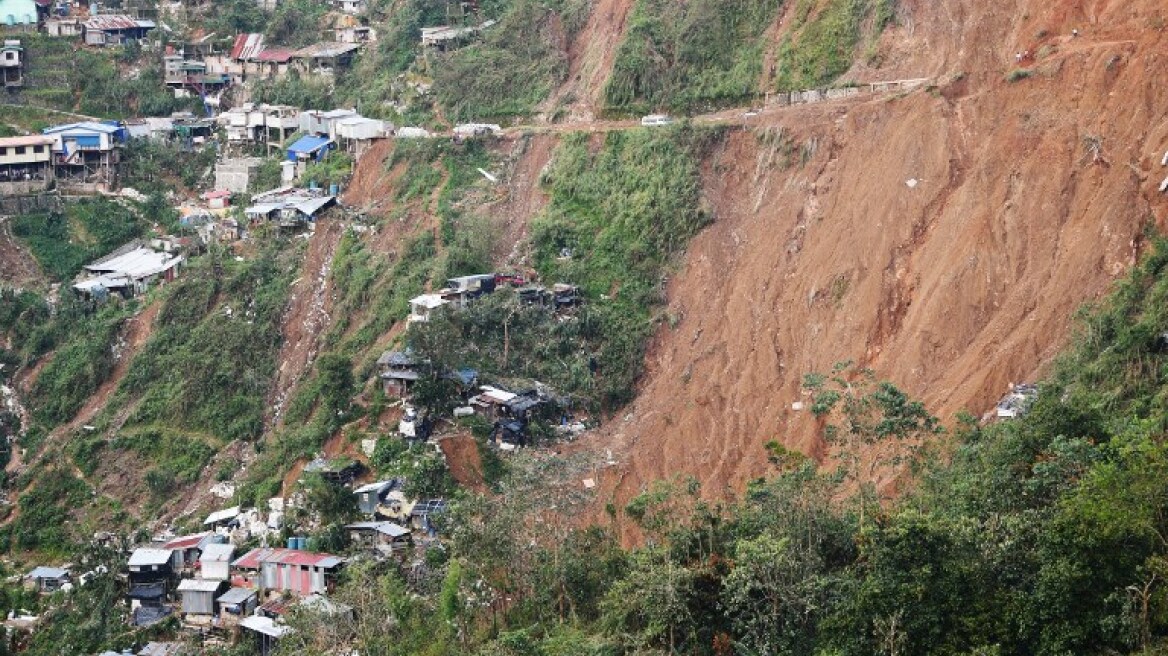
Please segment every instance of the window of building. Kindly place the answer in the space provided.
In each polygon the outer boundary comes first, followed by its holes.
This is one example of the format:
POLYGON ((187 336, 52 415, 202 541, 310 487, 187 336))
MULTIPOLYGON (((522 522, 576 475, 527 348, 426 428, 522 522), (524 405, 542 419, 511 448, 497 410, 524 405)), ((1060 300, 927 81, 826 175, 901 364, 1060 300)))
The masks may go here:
POLYGON ((16 59, 16 53, 12 52, 6 52, 5 55, 5 59, 8 61, 12 61, 16 59))
POLYGON ((18 155, 22 155, 26 153, 27 148, 24 146, 19 146, 15 147, 15 154, 18 155))
POLYGON ((37 154, 43 154, 45 151, 45 146, 41 145, 37 145, 33 147, 33 152, 37 154))

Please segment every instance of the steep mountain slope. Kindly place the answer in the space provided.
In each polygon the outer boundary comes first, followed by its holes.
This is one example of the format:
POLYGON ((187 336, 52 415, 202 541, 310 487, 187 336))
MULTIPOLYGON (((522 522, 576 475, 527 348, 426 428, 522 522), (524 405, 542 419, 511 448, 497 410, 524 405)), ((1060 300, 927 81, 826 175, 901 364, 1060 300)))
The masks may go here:
POLYGON ((650 481, 680 473, 698 476, 710 495, 765 472, 764 442, 774 439, 822 459, 826 454, 810 415, 792 410, 803 374, 849 359, 874 368, 947 418, 963 408, 983 413, 1011 382, 1030 380, 1063 342, 1074 310, 1100 293, 1136 259, 1147 224, 1163 225, 1168 206, 1158 192, 1160 155, 1168 145, 1168 123, 1156 109, 1168 100, 1156 74, 1165 53, 1163 6, 1155 2, 986 3, 953 1, 900 3, 900 25, 882 38, 889 72, 953 76, 936 91, 842 108, 822 106, 789 113, 768 133, 734 133, 725 151, 707 163, 707 196, 718 221, 695 240, 668 293, 674 326, 659 329, 640 397, 598 442, 628 460, 608 477, 618 502, 627 499, 650 481))

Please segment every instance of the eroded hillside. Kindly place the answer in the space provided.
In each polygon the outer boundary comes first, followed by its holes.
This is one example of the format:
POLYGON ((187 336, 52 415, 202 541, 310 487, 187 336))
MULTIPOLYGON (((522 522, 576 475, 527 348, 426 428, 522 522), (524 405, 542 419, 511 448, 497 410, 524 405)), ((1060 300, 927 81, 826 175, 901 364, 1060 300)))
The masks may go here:
MULTIPOLYGON (((852 359, 899 384, 946 419, 963 409, 981 414, 1011 383, 1033 379, 1064 342, 1072 314, 1135 261, 1146 226, 1163 222, 1158 155, 1168 146, 1168 126, 1157 113, 1165 98, 1155 76, 1164 54, 1163 28, 1168 15, 1155 1, 1120 2, 809 1, 753 3, 748 24, 711 3, 696 3, 679 13, 634 0, 575 1, 528 26, 564 58, 538 85, 552 84, 535 117, 492 143, 382 142, 361 158, 343 201, 369 220, 352 230, 333 223, 316 232, 278 290, 283 302, 272 381, 257 381, 249 400, 247 440, 261 441, 268 454, 245 474, 234 472, 245 503, 276 493, 296 477, 286 469, 318 452, 358 454, 355 440, 338 440, 346 430, 387 429, 395 415, 324 421, 321 380, 332 370, 353 374, 350 398, 369 406, 373 359, 401 339, 406 301, 446 277, 491 268, 531 273, 539 256, 532 227, 550 217, 566 225, 579 216, 567 184, 557 210, 556 182, 545 175, 573 152, 580 172, 604 168, 588 159, 637 127, 629 112, 658 107, 688 108, 698 125, 715 124, 699 161, 702 217, 712 219, 669 273, 664 305, 646 313, 656 326, 636 399, 610 416, 582 447, 612 452, 619 464, 602 477, 603 498, 623 502, 656 478, 693 473, 711 496, 740 486, 767 468, 762 445, 773 439, 823 460, 830 457, 809 415, 793 409, 803 375, 852 359), (765 106, 757 116, 742 116, 747 104, 762 106, 769 92, 835 79, 862 83, 921 77, 935 81, 929 87, 793 107, 765 106), (669 40, 706 18, 719 21, 715 33, 735 42, 726 57, 687 60, 694 50, 669 40), (680 81, 692 72, 704 80, 691 89, 680 81)), ((52 443, 92 416, 111 416, 118 431, 138 401, 124 394, 108 409, 102 397, 84 404, 83 416, 62 417, 52 443)), ((213 460, 210 446, 184 472, 184 484, 228 477, 231 461, 213 460)), ((461 66, 483 52, 512 52, 515 43, 496 35, 481 48, 450 55, 461 66)), ((2 262, 21 263, 9 282, 39 277, 20 250, 4 247, 2 262)), ((216 428, 207 439, 217 450, 238 435, 216 428)), ((168 405, 165 412, 136 418, 141 425, 182 415, 168 405)), ((600 225, 619 198, 596 204, 595 229, 600 225)), ((594 291, 595 301, 621 290, 617 281, 594 291)), ((97 382, 124 389, 120 371, 97 382)), ((588 263, 554 272, 588 276, 588 263)))
POLYGON ((1096 297, 1137 258, 1148 226, 1162 227, 1168 207, 1157 190, 1162 174, 1158 157, 1168 145, 1168 124, 1158 110, 1167 99, 1156 79, 1165 54, 1163 5, 1153 2, 1069 2, 1043 3, 901 2, 899 23, 881 43, 892 71, 939 76, 938 88, 902 98, 788 111, 760 130, 733 133, 725 149, 706 162, 706 196, 718 220, 692 243, 682 269, 669 285, 671 325, 659 328, 640 396, 599 441, 628 460, 610 476, 619 501, 627 499, 650 481, 680 473, 696 475, 710 495, 759 475, 767 468, 763 444, 772 439, 821 458, 827 455, 810 414, 793 410, 804 373, 829 370, 834 362, 854 359, 919 397, 941 416, 988 410, 1011 382, 1031 381, 1064 342, 1077 308, 1096 297))

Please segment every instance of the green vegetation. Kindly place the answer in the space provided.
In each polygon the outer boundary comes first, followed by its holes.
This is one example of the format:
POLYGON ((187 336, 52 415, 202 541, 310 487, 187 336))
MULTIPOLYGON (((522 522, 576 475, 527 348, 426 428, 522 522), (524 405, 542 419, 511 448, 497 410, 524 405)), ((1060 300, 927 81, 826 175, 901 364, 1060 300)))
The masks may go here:
MULTIPOLYGON (((327 9, 326 5, 310 0, 287 0, 279 4, 268 20, 264 31, 266 39, 273 43, 295 48, 305 47, 321 40, 321 34, 327 9)), ((256 11, 253 5, 251 11, 256 11)))
POLYGON ((263 425, 264 402, 274 371, 276 354, 280 343, 280 321, 297 260, 295 251, 276 243, 240 263, 215 252, 190 264, 179 281, 167 288, 164 304, 157 318, 152 336, 131 364, 108 411, 113 411, 138 399, 127 426, 163 425, 171 428, 211 435, 217 440, 251 439, 259 436, 263 425))
POLYGON ((91 500, 89 488, 66 469, 58 468, 35 469, 31 478, 35 484, 18 498, 19 514, 5 533, 11 542, 3 546, 19 549, 35 549, 46 552, 62 554, 71 552, 80 536, 70 533, 69 520, 71 511, 91 500))
POLYGON ((701 208, 698 163, 705 151, 721 137, 717 132, 682 128, 609 134, 599 152, 590 152, 587 135, 573 135, 564 140, 544 181, 552 196, 547 212, 532 224, 535 267, 545 281, 579 284, 588 299, 583 331, 591 346, 586 357, 594 357, 599 367, 590 397, 604 408, 615 409, 630 400, 643 363, 644 350, 657 310, 664 301, 661 282, 672 260, 711 219, 701 208))
POLYGON ((77 117, 57 113, 33 107, 23 106, 0 105, 0 120, 6 127, 15 126, 26 132, 38 133, 45 128, 77 117))
POLYGON ((528 115, 540 101, 544 100, 567 73, 566 53, 554 45, 550 31, 555 17, 552 12, 542 8, 536 0, 516 0, 498 24, 484 32, 483 42, 460 48, 447 55, 433 55, 434 92, 448 119, 455 122, 478 121, 528 115))
POLYGON ((432 446, 419 443, 410 443, 395 437, 387 437, 379 440, 371 462, 380 478, 401 477, 407 482, 403 492, 411 498, 422 499, 450 497, 455 492, 456 486, 441 456, 436 453, 432 446))
POLYGON ((873 42, 894 19, 895 0, 829 0, 818 12, 814 0, 797 0, 791 35, 780 44, 775 65, 775 81, 777 90, 786 91, 817 88, 835 81, 852 66, 859 45, 865 37, 873 42))
MULTIPOLYGON (((50 349, 55 342, 54 331, 44 329, 51 324, 52 314, 49 306, 44 298, 30 291, 22 291, 0 288, 0 334, 6 335, 9 340, 8 349, 0 348, 0 362, 8 365, 0 371, 0 380, 12 374, 11 367, 25 362, 29 362, 50 349)), ((71 314, 72 306, 68 306, 66 314, 71 314)), ((63 313, 58 309, 58 318, 63 313)))
POLYGON ((654 110, 699 111, 748 101, 760 95, 759 85, 762 72, 765 31, 776 19, 784 0, 699 0, 687 3, 678 3, 661 0, 638 0, 631 15, 626 36, 617 53, 613 72, 604 90, 605 108, 617 114, 643 114, 654 110))
MULTIPOLYGON (((35 632, 13 652, 35 656, 56 656, 64 653, 93 654, 131 644, 143 644, 147 641, 161 639, 175 631, 177 620, 171 619, 144 629, 131 628, 128 623, 128 608, 124 601, 124 583, 118 575, 118 568, 124 564, 124 551, 116 547, 87 546, 78 551, 76 562, 82 564, 86 571, 100 570, 83 586, 79 586, 68 595, 59 593, 51 597, 34 600, 34 604, 16 606, 13 602, 12 608, 48 611, 51 620, 40 624, 35 632)), ((7 593, 8 599, 16 599, 15 590, 7 593)))
POLYGON ((335 152, 323 161, 310 163, 300 179, 306 184, 314 183, 319 187, 327 189, 332 184, 340 185, 346 182, 352 175, 354 164, 353 158, 345 152, 335 152))
POLYGON ((152 465, 146 472, 145 480, 153 502, 169 500, 170 496, 196 482, 202 471, 210 461, 220 443, 208 444, 198 434, 186 434, 171 430, 150 428, 134 431, 125 431, 109 444, 106 455, 110 456, 119 451, 131 452, 136 456, 135 461, 140 468, 152 465))
POLYGON ((291 71, 288 75, 280 78, 256 81, 252 86, 253 101, 289 105, 303 109, 313 109, 323 107, 330 107, 337 104, 332 95, 331 85, 323 79, 314 77, 305 78, 295 71, 291 71))
POLYGON ((115 362, 115 351, 121 326, 130 314, 128 307, 117 303, 109 303, 94 316, 80 320, 69 328, 69 338, 57 348, 54 356, 41 372, 32 391, 32 412, 36 419, 49 426, 70 420, 84 404, 111 375, 115 362))
MULTIPOLYGON (((217 151, 210 147, 192 150, 181 147, 176 143, 150 139, 136 139, 127 144, 124 150, 120 172, 122 185, 133 188, 143 193, 162 195, 178 186, 192 191, 213 172, 217 151)), ((153 221, 159 220, 154 212, 146 212, 153 221)))
POLYGON ((1007 75, 1005 79, 1009 82, 1017 82, 1031 77, 1034 73, 1033 69, 1020 68, 1011 70, 1007 75))
MULTIPOLYGON (((1168 496, 1162 483, 1168 473, 1163 365, 1168 354, 1159 335, 1168 316, 1168 242, 1158 242, 1154 251, 1102 306, 1085 315, 1078 335, 1027 416, 1004 424, 958 424, 949 442, 916 460, 916 487, 865 520, 847 469, 820 472, 804 458, 776 457, 773 475, 753 482, 741 498, 721 506, 702 501, 692 480, 657 483, 611 514, 614 525, 635 525, 646 538, 645 547, 621 550, 609 528, 581 528, 570 518, 583 501, 577 485, 552 485, 579 477, 569 459, 513 458, 497 497, 464 497, 455 510, 447 553, 426 558, 435 571, 408 584, 396 570, 352 567, 336 596, 366 618, 391 609, 398 621, 389 627, 362 622, 340 625, 304 615, 291 620, 301 629, 280 653, 310 653, 348 639, 363 653, 416 653, 422 644, 430 654, 904 654, 1160 654, 1168 644, 1168 600, 1163 575, 1168 564, 1168 496)), ((855 433, 871 447, 933 431, 933 419, 898 389, 843 366, 830 376, 811 376, 814 404, 829 434, 855 433)), ((373 460, 395 462, 405 446, 385 440, 373 460)))
MULTIPOLYGON (((161 60, 154 53, 145 53, 136 44, 106 49, 78 49, 73 40, 26 33, 21 39, 28 51, 29 69, 27 73, 28 83, 21 93, 24 101, 32 105, 79 113, 104 118, 125 118, 129 116, 161 116, 184 110, 200 111, 197 99, 177 99, 164 84, 161 60), (131 64, 137 68, 137 76, 123 76, 120 66, 131 64)), ((51 117, 52 122, 69 122, 68 117, 51 117)))
POLYGON ((79 272, 83 265, 145 234, 147 225, 137 211, 123 203, 102 198, 94 198, 66 204, 62 212, 42 213, 18 216, 13 219, 13 233, 27 244, 43 270, 59 281, 69 280, 79 272))

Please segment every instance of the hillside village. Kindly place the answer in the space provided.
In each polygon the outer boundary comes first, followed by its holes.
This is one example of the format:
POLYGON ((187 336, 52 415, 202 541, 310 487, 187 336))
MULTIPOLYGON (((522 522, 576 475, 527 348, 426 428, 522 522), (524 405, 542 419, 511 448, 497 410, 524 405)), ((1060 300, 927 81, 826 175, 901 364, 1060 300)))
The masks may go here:
POLYGON ((1168 651, 1168 535, 1165 287, 1168 135, 1154 63, 1165 50, 1165 10, 1152 0, 1026 2, 1007 8, 978 0, 692 0, 180 0, 0 0, 0 579, 0 655, 135 656, 733 654, 1160 654, 1168 651))

